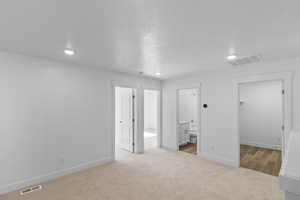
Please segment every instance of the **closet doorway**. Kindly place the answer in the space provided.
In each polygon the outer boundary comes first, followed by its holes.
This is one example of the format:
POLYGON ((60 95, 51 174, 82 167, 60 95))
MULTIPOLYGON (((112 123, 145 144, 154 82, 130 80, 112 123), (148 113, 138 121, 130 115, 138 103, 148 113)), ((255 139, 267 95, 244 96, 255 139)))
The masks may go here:
POLYGON ((278 176, 281 167, 282 159, 282 150, 284 147, 283 130, 284 132, 284 107, 283 107, 285 91, 283 87, 283 82, 280 80, 273 80, 269 81, 263 81, 239 84, 239 121, 240 143, 240 166, 246 168, 255 170, 275 176, 278 176))

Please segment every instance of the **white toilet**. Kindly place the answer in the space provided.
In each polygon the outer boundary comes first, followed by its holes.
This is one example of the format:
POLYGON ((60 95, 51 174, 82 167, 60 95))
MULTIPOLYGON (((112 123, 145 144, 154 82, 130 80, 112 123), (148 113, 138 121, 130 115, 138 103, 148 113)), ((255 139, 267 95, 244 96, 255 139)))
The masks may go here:
POLYGON ((193 129, 187 129, 186 131, 186 135, 187 134, 189 139, 189 143, 196 144, 197 144, 197 130, 193 129))

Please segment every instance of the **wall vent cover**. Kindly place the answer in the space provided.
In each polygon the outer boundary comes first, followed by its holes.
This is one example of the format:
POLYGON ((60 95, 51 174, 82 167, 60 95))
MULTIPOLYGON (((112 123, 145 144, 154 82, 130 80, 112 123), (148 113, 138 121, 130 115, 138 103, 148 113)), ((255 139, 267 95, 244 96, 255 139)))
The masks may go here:
POLYGON ((238 59, 228 61, 228 63, 234 66, 239 66, 248 64, 255 63, 262 61, 263 58, 262 55, 255 55, 253 56, 244 57, 236 58, 238 59))
POLYGON ((25 195, 30 193, 35 192, 42 189, 42 186, 40 185, 35 185, 37 186, 33 186, 20 191, 20 195, 25 195))

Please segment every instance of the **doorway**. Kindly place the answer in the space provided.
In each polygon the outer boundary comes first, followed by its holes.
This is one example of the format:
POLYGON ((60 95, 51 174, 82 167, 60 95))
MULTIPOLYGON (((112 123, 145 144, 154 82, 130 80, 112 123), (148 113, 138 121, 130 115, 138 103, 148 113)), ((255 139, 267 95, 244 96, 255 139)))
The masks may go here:
POLYGON ((200 88, 190 88, 188 89, 178 89, 177 92, 177 140, 178 150, 181 151, 192 154, 197 155, 199 151, 200 127, 200 88))
POLYGON ((115 87, 115 155, 119 155, 125 152, 135 153, 135 144, 134 146, 136 127, 135 121, 136 111, 136 105, 135 96, 136 92, 134 88, 120 87, 115 87))
POLYGON ((158 147, 160 142, 159 137, 160 139, 160 91, 156 90, 144 90, 144 150, 146 151, 150 149, 158 147))
POLYGON ((240 145, 240 166, 246 168, 269 174, 278 177, 281 166, 282 160, 282 150, 284 147, 284 140, 283 136, 284 126, 284 97, 285 93, 283 87, 283 82, 280 80, 268 80, 270 81, 265 81, 242 83, 238 85, 239 99, 239 123, 240 145))

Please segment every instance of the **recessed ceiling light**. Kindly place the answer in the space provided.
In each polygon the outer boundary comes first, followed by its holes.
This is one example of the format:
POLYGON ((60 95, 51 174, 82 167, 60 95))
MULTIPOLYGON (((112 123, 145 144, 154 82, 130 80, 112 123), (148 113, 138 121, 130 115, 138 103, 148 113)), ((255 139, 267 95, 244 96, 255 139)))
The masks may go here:
POLYGON ((234 60, 238 57, 237 56, 233 54, 228 56, 227 55, 227 60, 230 61, 234 60))
POLYGON ((162 74, 159 72, 157 72, 156 75, 159 76, 162 74))
POLYGON ((65 49, 64 52, 65 54, 71 56, 75 54, 74 50, 69 49, 65 49))

